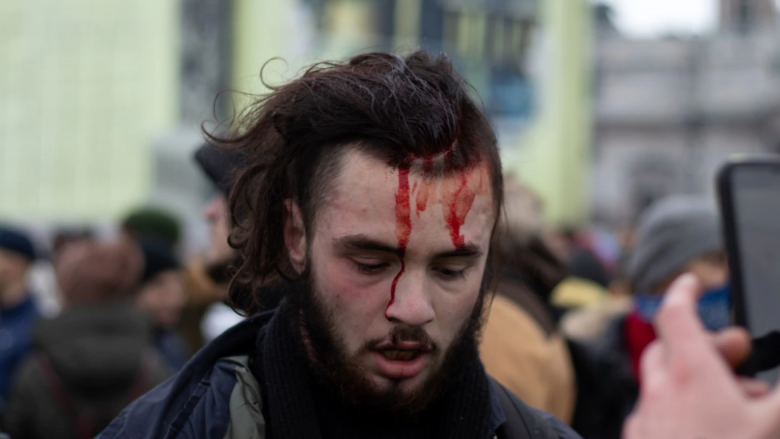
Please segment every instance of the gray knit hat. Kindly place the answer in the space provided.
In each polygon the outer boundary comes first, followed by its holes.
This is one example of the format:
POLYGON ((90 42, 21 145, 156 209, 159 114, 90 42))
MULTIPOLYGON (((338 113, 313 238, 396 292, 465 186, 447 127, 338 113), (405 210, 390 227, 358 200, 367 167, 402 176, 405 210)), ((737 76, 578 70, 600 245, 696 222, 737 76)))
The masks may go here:
POLYGON ((638 225, 636 246, 630 257, 628 268, 628 275, 636 292, 650 292, 662 282, 681 271, 691 261, 708 253, 724 249, 721 228, 720 218, 714 205, 705 198, 687 195, 673 195, 657 201, 650 206, 641 214, 638 225))

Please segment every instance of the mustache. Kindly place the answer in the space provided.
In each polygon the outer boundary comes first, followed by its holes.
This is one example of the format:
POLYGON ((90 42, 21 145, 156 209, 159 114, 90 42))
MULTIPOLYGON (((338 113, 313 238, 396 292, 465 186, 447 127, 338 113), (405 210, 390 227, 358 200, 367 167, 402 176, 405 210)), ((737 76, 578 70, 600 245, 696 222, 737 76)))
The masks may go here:
POLYGON ((366 350, 375 350, 380 344, 385 342, 389 338, 393 345, 397 345, 403 342, 408 342, 420 344, 424 350, 434 353, 438 351, 438 346, 422 327, 416 326, 404 326, 397 326, 390 332, 389 337, 382 337, 371 339, 364 344, 363 348, 366 350))

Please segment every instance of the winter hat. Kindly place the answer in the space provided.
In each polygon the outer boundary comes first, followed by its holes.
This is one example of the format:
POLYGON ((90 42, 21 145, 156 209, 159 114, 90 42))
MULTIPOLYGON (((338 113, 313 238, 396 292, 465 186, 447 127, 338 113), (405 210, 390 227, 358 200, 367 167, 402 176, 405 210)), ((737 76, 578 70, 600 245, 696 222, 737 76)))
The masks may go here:
POLYGON ((137 244, 130 239, 119 239, 111 242, 99 242, 88 240, 75 242, 63 248, 55 260, 55 272, 62 295, 68 305, 104 302, 124 299, 136 288, 140 280, 143 267, 143 256, 137 244))
POLYGON ((196 161, 212 182, 222 191, 224 195, 229 196, 236 178, 236 172, 240 165, 240 157, 239 153, 216 148, 215 146, 207 143, 197 150, 194 157, 196 161))
POLYGON ((121 226, 133 236, 147 236, 156 238, 165 241, 169 246, 174 246, 178 243, 180 236, 180 223, 177 217, 173 214, 162 209, 151 207, 145 207, 132 211, 123 221, 121 226))
POLYGON ((693 260, 708 253, 724 249, 722 237, 720 218, 714 205, 705 198, 687 195, 676 195, 664 198, 653 203, 641 215, 638 224, 636 246, 630 257, 628 268, 628 275, 636 292, 650 292, 666 280, 683 270, 685 266, 693 260))
POLYGON ((31 240, 26 234, 19 230, 4 226, 0 226, 0 248, 20 255, 29 261, 34 261, 36 258, 36 253, 31 240))
POLYGON ((138 240, 144 260, 144 266, 141 278, 141 283, 146 283, 160 273, 164 271, 173 270, 178 270, 181 266, 178 259, 170 245, 163 241, 151 238, 142 238, 138 240))

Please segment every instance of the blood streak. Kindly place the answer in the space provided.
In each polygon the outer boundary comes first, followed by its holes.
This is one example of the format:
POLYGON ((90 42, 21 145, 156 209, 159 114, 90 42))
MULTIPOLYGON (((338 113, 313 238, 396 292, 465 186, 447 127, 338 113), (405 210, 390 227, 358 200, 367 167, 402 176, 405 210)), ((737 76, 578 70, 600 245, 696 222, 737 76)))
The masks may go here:
POLYGON ((409 170, 409 166, 401 166, 399 169, 399 186, 396 195, 396 203, 395 207, 396 217, 396 235, 398 243, 398 254, 401 264, 401 268, 393 280, 391 286, 391 296, 387 306, 385 315, 387 316, 387 310, 394 302, 397 283, 400 277, 405 272, 405 263, 404 259, 406 247, 408 243, 411 232, 411 208, 410 203, 409 170))
MULTIPOLYGON (((420 183, 419 190, 416 194, 415 199, 415 203, 417 210, 417 216, 419 217, 421 212, 425 211, 427 207, 427 204, 431 187, 430 178, 431 178, 430 174, 433 169, 433 155, 428 155, 423 158, 422 169, 423 167, 423 179, 420 183)), ((415 183, 415 190, 417 187, 417 183, 415 183)))
POLYGON ((431 184, 430 182, 422 181, 416 194, 415 201, 417 212, 417 216, 419 217, 421 212, 426 210, 429 194, 431 184))
POLYGON ((458 248, 465 246, 465 241, 464 237, 460 232, 460 228, 465 222, 466 217, 472 206, 478 190, 482 189, 481 174, 480 177, 479 188, 473 188, 469 187, 469 178, 471 173, 464 172, 460 176, 459 182, 452 182, 457 185, 452 192, 444 201, 443 207, 444 211, 446 225, 450 232, 451 239, 455 247, 458 248))

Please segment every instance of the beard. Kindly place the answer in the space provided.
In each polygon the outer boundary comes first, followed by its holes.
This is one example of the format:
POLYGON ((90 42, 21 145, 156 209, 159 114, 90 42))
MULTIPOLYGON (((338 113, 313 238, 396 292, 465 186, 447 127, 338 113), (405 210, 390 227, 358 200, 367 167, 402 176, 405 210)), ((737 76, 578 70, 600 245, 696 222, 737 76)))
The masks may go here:
POLYGON ((411 390, 403 390, 400 380, 391 380, 386 386, 380 386, 371 379, 367 370, 361 366, 357 358, 362 353, 369 352, 386 338, 368 340, 355 355, 350 355, 336 327, 337 316, 320 298, 314 276, 307 268, 288 298, 289 303, 287 320, 292 326, 292 334, 299 334, 310 374, 316 384, 320 385, 330 395, 362 412, 381 414, 399 419, 412 419, 429 406, 459 380, 461 371, 467 369, 463 366, 478 359, 478 340, 483 321, 483 306, 488 286, 484 278, 476 302, 471 314, 461 326, 451 344, 444 350, 431 339, 423 328, 405 325, 395 327, 389 335, 393 342, 405 341, 416 342, 430 349, 433 369, 429 378, 411 390))

